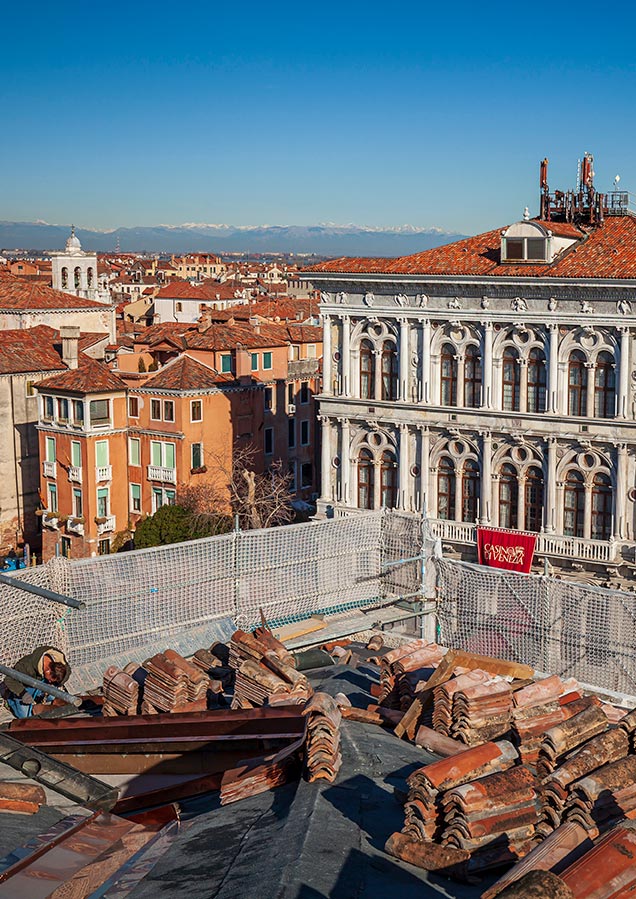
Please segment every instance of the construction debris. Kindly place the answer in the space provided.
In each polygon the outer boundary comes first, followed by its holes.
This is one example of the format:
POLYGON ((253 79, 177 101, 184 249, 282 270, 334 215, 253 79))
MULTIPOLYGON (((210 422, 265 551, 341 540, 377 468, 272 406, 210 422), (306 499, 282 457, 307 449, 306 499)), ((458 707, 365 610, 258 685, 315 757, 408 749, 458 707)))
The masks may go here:
POLYGON ((5 812, 27 814, 35 814, 41 806, 46 805, 46 796, 42 787, 30 783, 0 782, 0 811, 5 812))
POLYGON ((291 703, 302 704, 308 700, 312 692, 306 676, 296 670, 294 658, 278 640, 265 628, 260 627, 250 634, 240 630, 234 633, 230 642, 229 665, 235 672, 235 684, 232 708, 251 708, 269 704, 273 705, 291 703))

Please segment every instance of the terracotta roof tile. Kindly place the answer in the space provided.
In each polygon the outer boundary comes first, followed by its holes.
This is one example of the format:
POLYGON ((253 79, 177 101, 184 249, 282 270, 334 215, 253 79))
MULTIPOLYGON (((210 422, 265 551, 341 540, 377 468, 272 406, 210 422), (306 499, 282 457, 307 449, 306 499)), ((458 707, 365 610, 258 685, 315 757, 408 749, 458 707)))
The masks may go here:
POLYGON ((40 325, 32 328, 0 331, 0 374, 10 374, 24 372, 40 372, 61 370, 66 367, 61 358, 61 347, 59 341, 59 332, 45 325, 40 325))
POLYGON ((236 286, 227 282, 206 281, 200 285, 194 285, 187 281, 174 281, 159 290, 156 296, 157 299, 191 299, 202 303, 216 301, 220 299, 235 299, 236 286))
POLYGON ((164 390, 187 391, 206 390, 224 384, 231 383, 235 380, 226 374, 218 373, 208 366, 184 354, 168 364, 145 383, 144 387, 153 390, 164 390))
POLYGON ((61 374, 54 375, 40 382, 36 385, 38 389, 58 390, 84 394, 118 391, 126 391, 126 386, 120 377, 109 369, 105 364, 80 353, 78 368, 69 370, 61 374))
POLYGON ((306 270, 320 272, 409 274, 423 275, 580 278, 603 279, 636 279, 636 217, 607 217, 602 226, 584 231, 573 226, 547 222, 542 223, 561 236, 582 238, 578 246, 566 251, 552 264, 513 264, 500 262, 501 228, 414 255, 391 259, 372 259, 342 258, 321 263, 306 270))
POLYGON ((43 309, 104 309, 109 308, 104 304, 96 301, 80 298, 62 291, 58 291, 44 284, 0 271, 0 309, 24 310, 29 311, 43 309))

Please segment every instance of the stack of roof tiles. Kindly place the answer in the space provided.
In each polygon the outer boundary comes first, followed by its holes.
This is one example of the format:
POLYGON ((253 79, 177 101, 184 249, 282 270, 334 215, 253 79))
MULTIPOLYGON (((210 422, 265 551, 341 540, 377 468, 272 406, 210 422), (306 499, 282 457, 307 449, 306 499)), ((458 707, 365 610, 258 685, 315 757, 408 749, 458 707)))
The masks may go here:
POLYGON ((580 783, 594 773, 598 773, 627 756, 630 751, 630 737, 626 730, 620 726, 596 735, 562 761, 559 766, 543 778, 541 790, 541 811, 540 822, 537 829, 540 836, 545 837, 558 827, 564 819, 567 805, 570 811, 568 817, 576 820, 582 813, 589 822, 594 816, 594 802, 590 808, 591 785, 589 790, 584 789, 577 795, 577 804, 570 804, 571 797, 580 783))
POLYGON ((504 837, 509 843, 525 842, 533 837, 539 809, 535 779, 532 773, 524 766, 516 766, 505 771, 489 775, 449 790, 444 795, 441 800, 442 813, 445 825, 442 835, 442 844, 472 851, 479 849, 504 837))
POLYGON ((139 698, 139 684, 129 674, 115 666, 110 666, 104 673, 102 690, 104 698, 102 709, 103 715, 113 717, 119 715, 137 715, 139 698))
MULTIPOLYGON (((594 703, 594 697, 589 697, 589 705, 572 717, 548 729, 545 733, 539 748, 537 763, 537 774, 540 779, 544 778, 555 770, 559 760, 572 750, 593 737, 607 730, 609 721, 598 703, 594 703)), ((579 700, 577 704, 581 704, 586 700, 579 700)))
POLYGON ((546 730, 561 723, 579 712, 589 703, 582 699, 576 680, 562 681, 557 675, 537 681, 513 693, 512 730, 523 762, 532 765, 537 763, 540 747, 546 730))
POLYGON ((207 706, 207 693, 209 678, 196 666, 188 662, 176 652, 168 649, 163 653, 158 653, 144 663, 144 667, 148 673, 144 682, 142 706, 142 713, 204 710, 207 706))
POLYGON ((446 736, 450 736, 453 726, 453 704, 456 691, 480 683, 487 683, 492 676, 478 668, 453 677, 433 690, 434 703, 432 719, 433 727, 437 732, 446 736))
POLYGON ((404 709, 408 708, 421 681, 427 681, 434 668, 438 666, 446 650, 434 643, 418 639, 402 645, 384 654, 380 662, 380 691, 379 704, 389 708, 404 709))
POLYGON ((232 708, 249 708, 257 706, 293 703, 303 704, 311 695, 312 691, 305 676, 296 670, 293 657, 279 641, 265 628, 258 628, 250 634, 240 630, 234 632, 230 643, 229 664, 235 671, 235 684, 232 708))
POLYGON ((508 741, 487 743, 433 763, 413 772, 407 780, 409 791, 405 805, 405 824, 401 832, 416 841, 440 841, 445 826, 443 798, 445 792, 489 774, 500 772, 512 767, 517 759, 517 751, 508 741))
POLYGON ((474 683, 456 690, 453 701, 453 722, 451 730, 452 737, 469 745, 475 745, 504 735, 510 730, 513 704, 513 693, 509 682, 503 678, 495 676, 486 683, 474 683))
POLYGON ((307 718, 307 736, 305 752, 306 779, 311 782, 322 778, 333 783, 342 763, 340 744, 340 732, 341 712, 334 699, 326 693, 319 692, 314 694, 304 708, 303 713, 307 718))

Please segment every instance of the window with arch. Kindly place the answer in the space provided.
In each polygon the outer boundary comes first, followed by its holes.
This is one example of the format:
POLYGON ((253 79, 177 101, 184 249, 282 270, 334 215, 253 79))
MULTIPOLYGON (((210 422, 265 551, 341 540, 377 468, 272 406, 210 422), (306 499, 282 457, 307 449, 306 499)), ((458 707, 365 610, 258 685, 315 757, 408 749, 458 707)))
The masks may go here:
POLYGON ((588 370, 586 366, 586 358, 583 352, 579 350, 574 350, 570 355, 568 367, 568 413, 573 416, 587 416, 587 388, 588 370))
POLYGON ((382 400, 396 400, 398 397, 398 360, 396 348, 394 343, 390 341, 385 341, 382 348, 381 363, 382 385, 382 400))
POLYGON ((584 537, 585 488, 583 474, 572 468, 567 474, 564 489, 564 536, 584 537))
POLYGON ((594 477, 592 486, 591 507, 591 538, 598 540, 609 540, 611 536, 612 522, 612 489, 610 477, 606 474, 598 472, 594 477))
POLYGON ((92 267, 88 267, 87 272, 87 285, 89 288, 93 286, 94 276, 93 269, 92 267))
POLYGON ((499 527, 518 529, 518 483, 517 472, 513 465, 506 463, 501 466, 499 476, 499 527))
POLYGON ((358 470, 358 507, 364 509, 372 509, 374 504, 374 463, 372 453, 367 449, 362 448, 359 453, 357 466, 358 470))
POLYGON ((520 378, 521 370, 518 353, 514 347, 506 346, 503 353, 502 366, 502 406, 505 411, 520 411, 520 378))
POLYGON ((524 530, 532 532, 539 532, 541 528, 542 522, 544 498, 544 481, 542 471, 537 467, 532 466, 526 471, 524 499, 525 497, 525 513, 524 530))
POLYGON ((481 359, 478 346, 470 345, 466 349, 464 367, 464 406, 474 408, 479 407, 481 395, 482 373, 481 359))
POLYGON ((608 352, 600 352, 597 357, 595 370, 594 393, 594 416, 600 418, 611 418, 615 416, 616 393, 615 370, 614 357, 608 352))
POLYGON ((360 342, 360 351, 359 355, 360 363, 360 397, 363 399, 375 399, 375 354, 373 345, 370 340, 365 339, 360 342))
POLYGON ((477 502, 479 494, 480 482, 480 475, 478 463, 474 460, 468 459, 464 465, 462 481, 462 521, 467 522, 477 522, 477 502))
POLYGON ((62 267, 61 272, 61 284, 62 288, 68 288, 68 267, 62 267))
POLYGON ((453 461, 447 457, 442 457, 439 463, 437 480, 438 492, 438 503, 437 518, 445 520, 454 520, 455 516, 455 471, 453 461))
POLYGON ((450 344, 443 344, 441 352, 441 397, 440 399, 441 405, 450 406, 457 406, 457 362, 455 348, 450 344))
POLYGON ((398 488, 398 468, 395 456, 391 451, 385 451, 382 455, 380 468, 381 476, 381 508, 393 508, 397 506, 398 488))
POLYGON ((75 289, 79 289, 81 284, 81 271, 78 265, 74 270, 74 285, 75 289))
POLYGON ((546 361, 544 352, 538 348, 532 348, 528 356, 527 375, 527 412, 539 413, 546 411, 546 381, 547 377, 546 368, 546 361))

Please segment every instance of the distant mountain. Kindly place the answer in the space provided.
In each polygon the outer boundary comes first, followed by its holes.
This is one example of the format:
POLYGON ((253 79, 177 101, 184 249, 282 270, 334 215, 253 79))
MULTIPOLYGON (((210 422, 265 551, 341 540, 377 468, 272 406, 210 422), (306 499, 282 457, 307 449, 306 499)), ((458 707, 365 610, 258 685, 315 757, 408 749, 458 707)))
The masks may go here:
MULTIPOLYGON (((395 228, 376 228, 347 225, 323 224, 312 226, 243 226, 187 223, 182 225, 162 225, 143 227, 122 228, 106 231, 75 228, 84 249, 102 252, 114 252, 118 240, 122 252, 183 253, 190 252, 231 253, 278 253, 311 254, 323 256, 403 256, 461 239, 463 235, 446 232, 436 228, 418 229, 408 225, 395 228)), ((0 248, 42 251, 63 250, 71 225, 56 225, 43 222, 8 222, 0 222, 0 248)))

